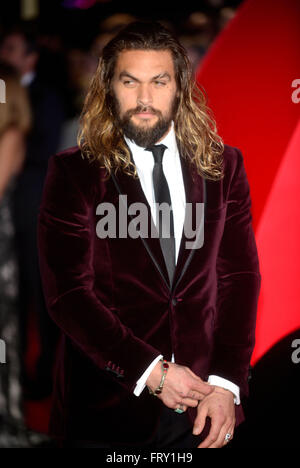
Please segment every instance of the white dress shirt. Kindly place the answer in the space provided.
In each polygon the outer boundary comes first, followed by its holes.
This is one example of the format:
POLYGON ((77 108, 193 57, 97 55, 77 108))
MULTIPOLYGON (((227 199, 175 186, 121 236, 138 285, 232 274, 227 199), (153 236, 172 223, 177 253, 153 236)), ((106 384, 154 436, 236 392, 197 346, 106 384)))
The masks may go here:
MULTIPOLYGON (((164 174, 166 178, 169 188, 173 212, 174 224, 175 248, 175 262, 177 262, 180 244, 183 230, 186 199, 179 152, 178 150, 174 128, 174 122, 165 138, 158 143, 163 144, 167 147, 164 153, 162 164, 164 174)), ((154 158, 151 151, 145 151, 145 148, 138 146, 131 140, 125 137, 126 142, 130 148, 140 181, 141 185, 151 209, 152 218, 155 224, 156 215, 155 196, 152 175, 154 164, 154 158)), ((235 404, 240 404, 239 387, 233 383, 227 380, 217 376, 211 375, 208 380, 208 384, 219 386, 231 391, 235 396, 235 404)), ((163 356, 161 355, 154 360, 139 379, 134 390, 134 395, 139 396, 146 386, 146 381, 156 364, 163 356)), ((173 353, 171 362, 175 362, 175 357, 173 353)))

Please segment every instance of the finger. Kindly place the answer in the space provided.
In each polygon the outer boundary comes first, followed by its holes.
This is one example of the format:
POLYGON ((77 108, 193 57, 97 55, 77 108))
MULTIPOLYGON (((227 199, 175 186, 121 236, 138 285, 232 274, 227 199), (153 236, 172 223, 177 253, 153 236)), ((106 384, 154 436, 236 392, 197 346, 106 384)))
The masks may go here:
POLYGON ((190 399, 187 399, 183 398, 181 394, 172 390, 170 393, 164 393, 164 390, 162 393, 157 395, 157 398, 161 400, 164 404, 166 406, 172 409, 174 409, 179 408, 179 404, 185 406, 185 410, 189 407, 195 407, 198 405, 198 401, 190 399))
POLYGON ((201 406, 201 403, 198 407, 198 413, 196 418, 194 422, 193 430, 193 434, 195 435, 199 435, 203 431, 206 421, 207 413, 208 411, 206 406, 201 406))
POLYGON ((222 427, 220 431, 218 439, 212 444, 207 448, 221 448, 228 443, 227 442, 225 439, 226 434, 230 433, 231 435, 230 428, 232 427, 230 426, 227 421, 222 427))
POLYGON ((224 439, 223 446, 227 445, 233 438, 234 434, 235 423, 234 425, 233 423, 227 431, 224 437, 224 439), (231 438, 230 439, 226 441, 225 438, 225 437, 227 433, 231 434, 231 438))
POLYGON ((182 403, 192 407, 197 407, 199 403, 199 400, 201 400, 205 397, 200 393, 195 391, 190 390, 185 395, 184 392, 175 392, 175 398, 177 402, 182 401, 182 403))
POLYGON ((192 386, 191 390, 199 393, 201 398, 198 399, 200 399, 204 398, 206 396, 211 393, 214 389, 211 385, 201 381, 199 381, 195 379, 192 385, 192 386))
POLYGON ((199 401, 194 399, 181 397, 182 398, 178 399, 178 404, 180 404, 184 405, 188 407, 194 407, 194 408, 198 406, 199 402, 199 401))
POLYGON ((177 405, 173 408, 174 410, 179 409, 183 411, 184 412, 186 411, 188 407, 186 405, 182 404, 175 404, 177 405))
POLYGON ((190 398, 198 401, 203 399, 205 395, 204 394, 194 390, 190 390, 186 396, 183 398, 190 398))
POLYGON ((200 448, 207 448, 214 444, 218 439, 220 435, 220 433, 225 422, 225 418, 219 415, 217 415, 211 417, 211 426, 210 431, 208 435, 204 441, 197 447, 200 448))
POLYGON ((194 379, 193 386, 193 390, 197 392, 199 392, 199 398, 197 399, 202 399, 213 391, 213 389, 211 385, 205 382, 190 369, 191 368, 186 367, 186 372, 190 374, 194 379))

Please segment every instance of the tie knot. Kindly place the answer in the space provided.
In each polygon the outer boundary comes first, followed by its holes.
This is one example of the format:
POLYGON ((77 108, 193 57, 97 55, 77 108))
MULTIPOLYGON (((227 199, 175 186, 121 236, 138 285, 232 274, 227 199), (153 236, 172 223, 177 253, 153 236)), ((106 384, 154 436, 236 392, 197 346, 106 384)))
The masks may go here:
POLYGON ((162 160, 164 153, 164 152, 167 147, 163 144, 158 144, 160 145, 154 145, 150 147, 146 148, 146 151, 151 151, 153 154, 154 159, 155 163, 157 163, 162 164, 162 160))

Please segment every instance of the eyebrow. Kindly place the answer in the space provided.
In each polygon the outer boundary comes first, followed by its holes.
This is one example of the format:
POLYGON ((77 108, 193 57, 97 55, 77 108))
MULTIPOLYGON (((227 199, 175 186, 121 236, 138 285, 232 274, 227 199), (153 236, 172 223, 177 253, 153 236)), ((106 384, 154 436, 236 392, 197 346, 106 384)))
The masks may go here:
MULTIPOLYGON (((169 82, 171 79, 170 74, 167 72, 163 72, 165 73, 161 73, 153 77, 152 78, 151 80, 163 79, 167 79, 169 82)), ((122 71, 119 76, 119 79, 121 79, 125 77, 129 78, 137 82, 140 82, 140 80, 132 75, 128 72, 126 71, 122 71)))

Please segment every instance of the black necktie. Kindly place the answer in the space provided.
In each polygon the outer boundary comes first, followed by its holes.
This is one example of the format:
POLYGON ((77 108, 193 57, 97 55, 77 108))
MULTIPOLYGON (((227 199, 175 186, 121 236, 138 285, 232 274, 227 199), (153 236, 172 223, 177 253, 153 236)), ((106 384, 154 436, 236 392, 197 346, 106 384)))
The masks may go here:
POLYGON ((171 207, 170 216, 162 216, 162 210, 158 210, 157 206, 156 218, 158 222, 158 230, 161 247, 167 268, 170 284, 171 286, 175 269, 175 248, 174 225, 173 214, 169 189, 168 184, 163 171, 162 160, 166 146, 162 144, 156 145, 145 149, 151 151, 153 154, 155 163, 153 170, 153 181, 156 204, 166 203, 171 207))

